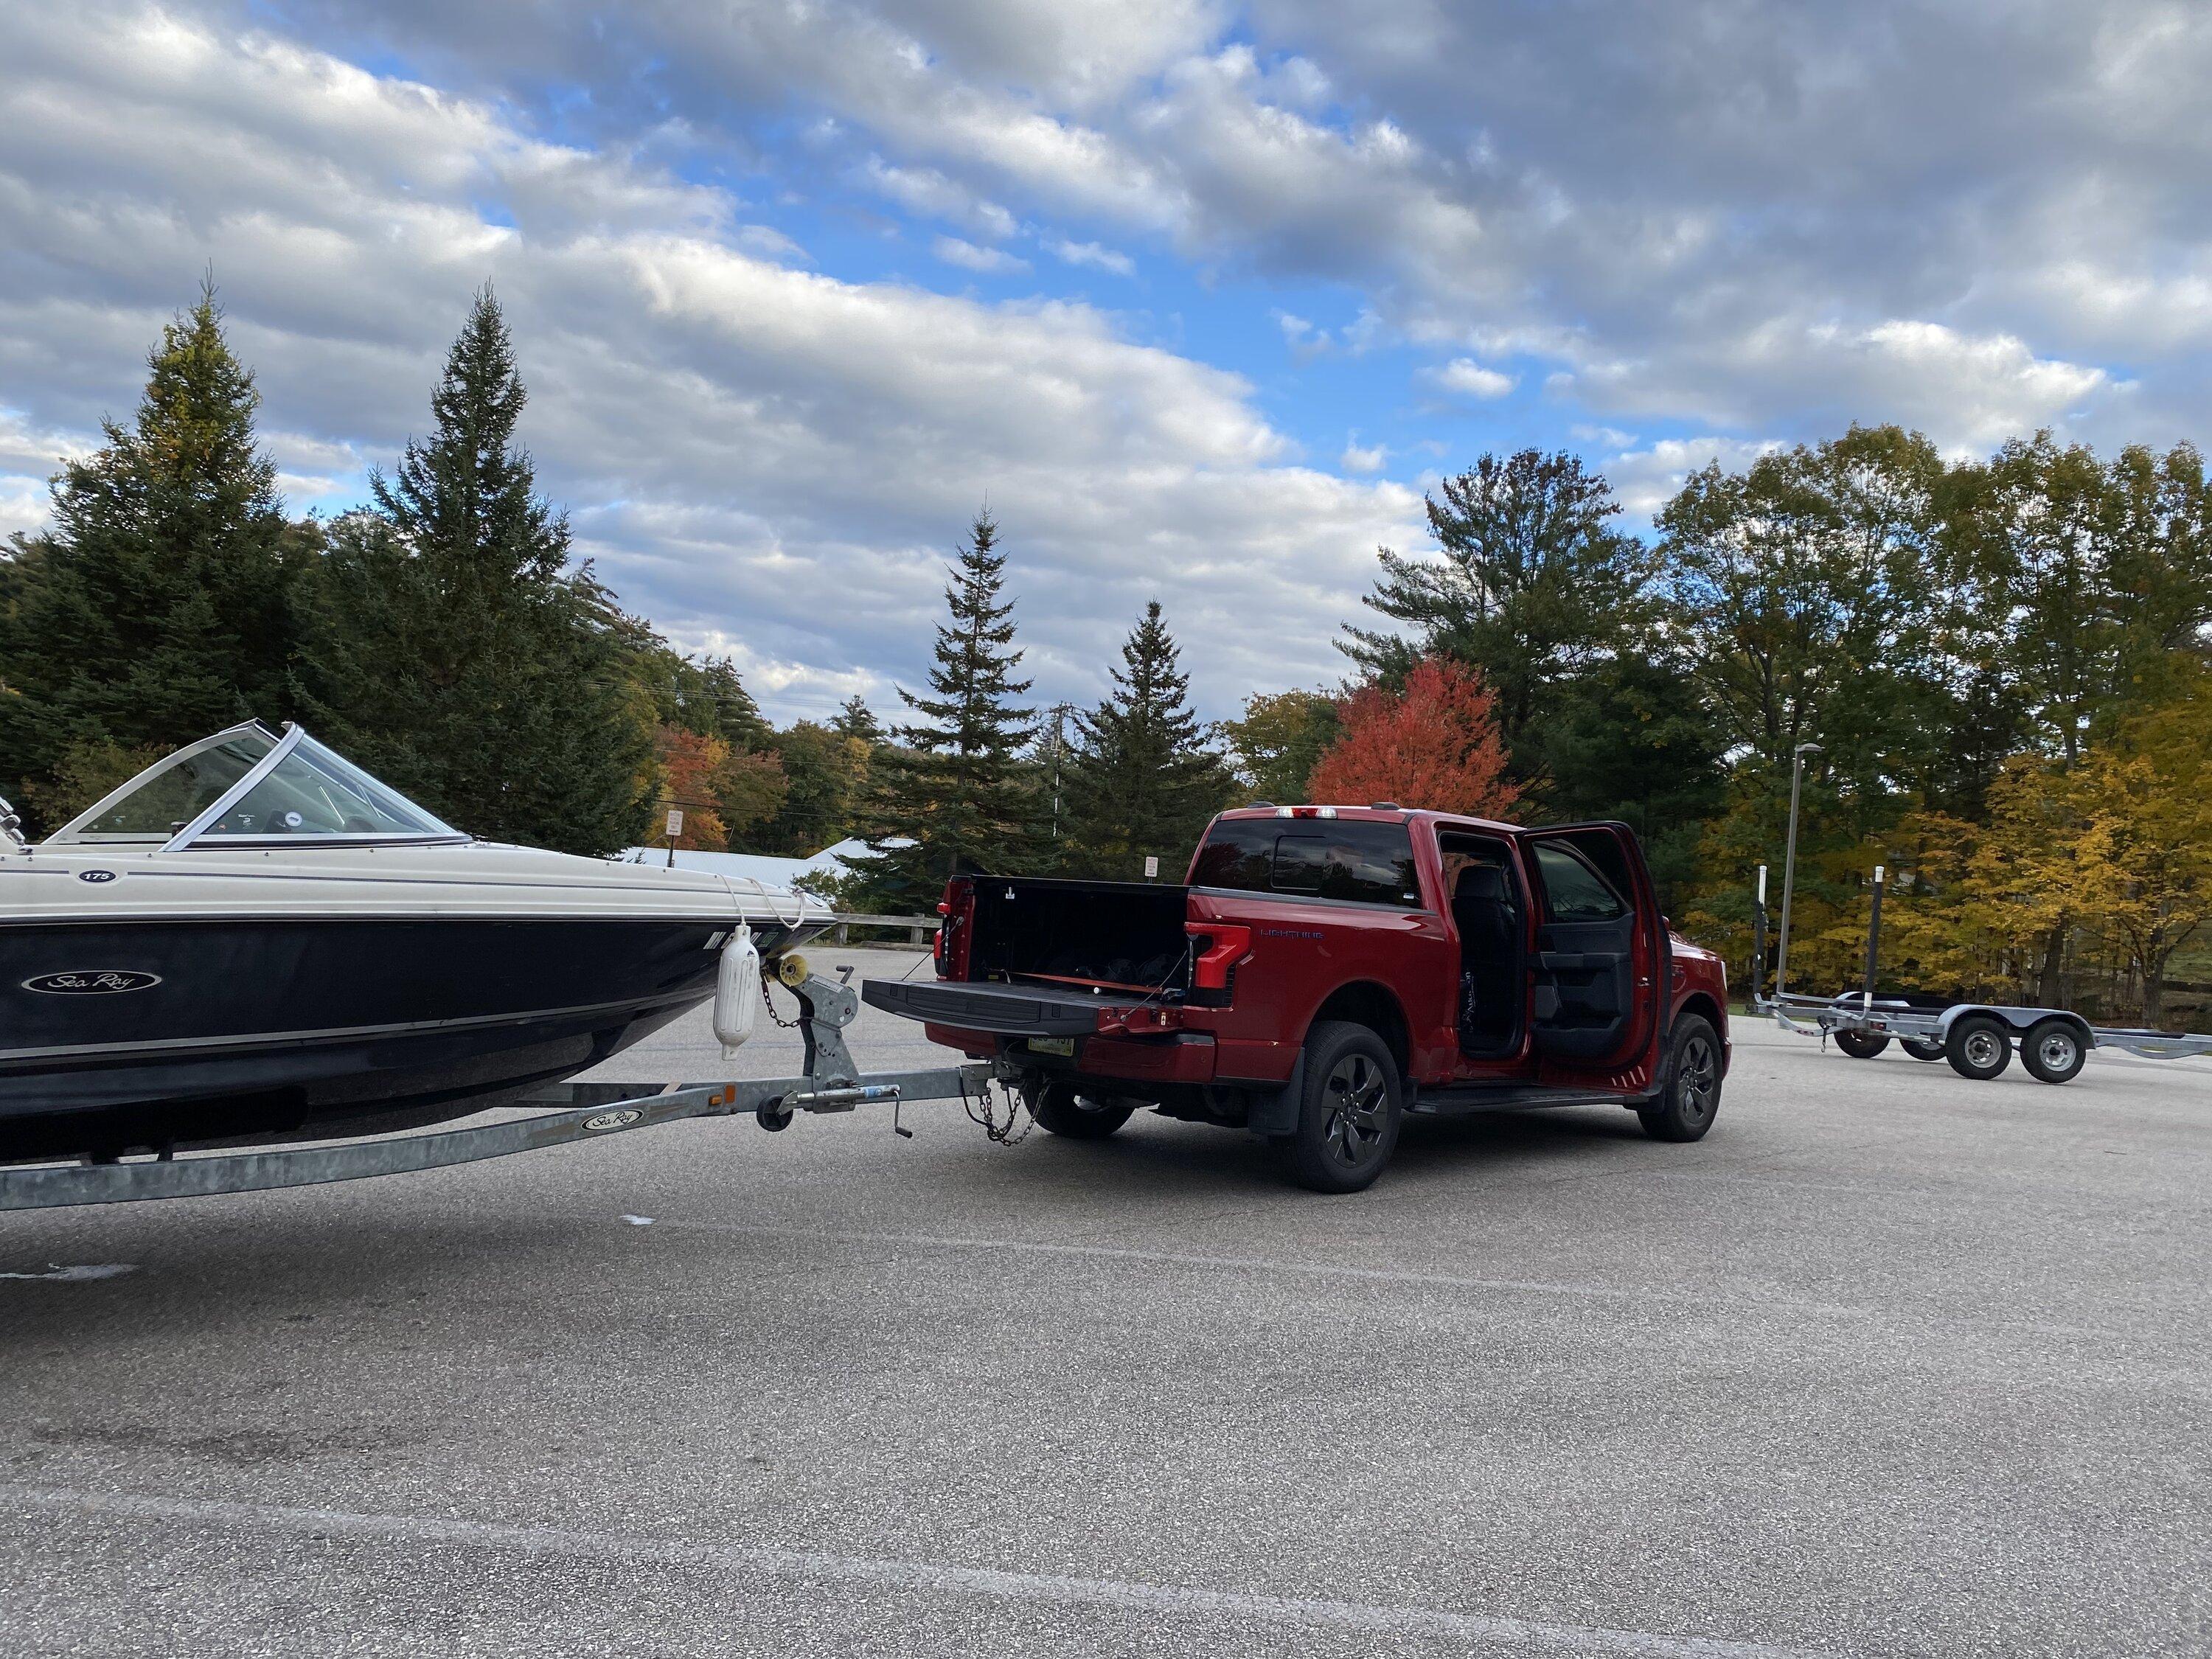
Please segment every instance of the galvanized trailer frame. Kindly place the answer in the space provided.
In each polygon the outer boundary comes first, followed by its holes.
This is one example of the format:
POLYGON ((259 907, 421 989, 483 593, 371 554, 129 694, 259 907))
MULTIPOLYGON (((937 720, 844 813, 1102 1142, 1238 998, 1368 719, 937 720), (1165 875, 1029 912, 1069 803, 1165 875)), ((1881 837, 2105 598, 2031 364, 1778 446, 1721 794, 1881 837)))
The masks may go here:
POLYGON ((1796 814, 1796 774, 1793 773, 1790 864, 1785 866, 1780 949, 1773 995, 1765 993, 1767 933, 1766 865, 1758 866, 1753 910, 1753 950, 1748 988, 1753 1013, 1770 1016, 1783 1030, 1836 1042, 1847 1056, 1870 1060, 1895 1038, 1916 1060, 1946 1060, 1962 1077, 1984 1081, 2002 1073, 2017 1047, 2025 1068, 2039 1081, 2062 1085, 2077 1075, 2088 1054, 2100 1047, 2121 1049, 2149 1059, 2173 1059, 2212 1054, 2212 1034, 2166 1034, 2148 1029, 2097 1027, 2074 1010, 1963 1001, 1934 1008, 1875 995, 1886 871, 1879 863, 1873 868, 1863 989, 1825 1000, 1787 992, 1785 979, 1796 814))
POLYGON ((905 1101, 983 1097, 996 1080, 992 1065, 980 1063, 921 1071, 861 1073, 846 1046, 842 1031, 856 1015, 860 999, 848 983, 808 973, 787 987, 799 1001, 805 1069, 797 1077, 691 1083, 568 1082, 538 1092, 528 1103, 563 1108, 532 1116, 416 1135, 253 1151, 167 1155, 104 1162, 0 1168, 0 1211, 234 1194, 325 1183, 439 1168, 543 1150, 698 1118, 752 1114, 764 1129, 782 1130, 800 1113, 837 1113, 875 1103, 894 1107, 893 1130, 908 1137, 896 1110, 905 1101))
POLYGON ((1894 1039, 1917 1060, 1946 1060, 1961 1075, 1978 1081, 2002 1073, 2016 1046, 2025 1067, 2040 1081, 2060 1085, 2077 1075, 2085 1055, 2100 1048, 2119 1049, 2148 1059, 2174 1059, 2212 1054, 2212 1034, 2165 1034, 2147 1029, 2097 1027, 2073 1010, 1962 1001, 1935 1010, 1860 992, 1826 1000, 1789 994, 1766 997, 1753 992, 1753 1012, 1771 1017, 1780 1030, 1836 1042, 1852 1058, 1870 1059, 1894 1039))

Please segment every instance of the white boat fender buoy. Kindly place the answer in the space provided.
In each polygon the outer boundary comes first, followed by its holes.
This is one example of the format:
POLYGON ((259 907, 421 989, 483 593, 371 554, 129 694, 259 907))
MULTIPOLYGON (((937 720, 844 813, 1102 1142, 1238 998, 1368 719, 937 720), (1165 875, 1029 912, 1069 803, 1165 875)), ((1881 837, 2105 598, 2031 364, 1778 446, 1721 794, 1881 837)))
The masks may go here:
POLYGON ((740 922, 720 954, 713 1016, 714 1032, 721 1044, 724 1059, 734 1058, 736 1050, 752 1036, 763 998, 761 959, 749 925, 740 922))

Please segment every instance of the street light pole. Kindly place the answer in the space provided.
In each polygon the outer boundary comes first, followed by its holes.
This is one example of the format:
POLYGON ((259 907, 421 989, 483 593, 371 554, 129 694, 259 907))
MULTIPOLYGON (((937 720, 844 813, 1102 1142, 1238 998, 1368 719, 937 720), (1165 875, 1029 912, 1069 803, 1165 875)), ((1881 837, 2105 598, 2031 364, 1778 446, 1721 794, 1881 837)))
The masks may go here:
POLYGON ((1793 775, 1787 836, 1775 994, 1778 1003, 1785 993, 1790 932, 1791 907, 1794 885, 1794 870, 1804 757, 1808 752, 1821 753, 1821 745, 1808 742, 1798 744, 1794 752, 1793 775))

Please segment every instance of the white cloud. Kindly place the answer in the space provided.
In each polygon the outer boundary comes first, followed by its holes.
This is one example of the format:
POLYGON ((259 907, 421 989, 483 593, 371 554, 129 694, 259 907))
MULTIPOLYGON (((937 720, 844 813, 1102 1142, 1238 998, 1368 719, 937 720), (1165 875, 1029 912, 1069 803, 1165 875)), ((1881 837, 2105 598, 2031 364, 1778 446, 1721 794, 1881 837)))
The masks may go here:
POLYGON ((1379 444, 1363 447, 1358 441, 1358 434, 1350 435, 1339 463, 1344 471, 1358 473, 1372 473, 1379 471, 1386 465, 1389 453, 1387 447, 1379 444))
POLYGON ((980 197, 934 168, 896 167, 872 154, 859 170, 859 177, 871 187, 914 212, 958 222, 993 239, 1002 240, 1012 235, 1018 227, 1013 215, 1000 204, 980 197))
MULTIPOLYGON (((578 546, 625 600, 694 647, 738 641, 775 713, 824 712, 856 687, 883 703, 894 680, 918 684, 951 545, 986 496, 1005 527, 1017 613, 1040 696, 1095 697, 1116 643, 1149 597, 1165 597, 1206 714, 1230 713, 1249 690, 1340 673, 1333 635, 1370 579, 1375 544, 1419 542, 1418 496, 1296 465, 1240 377, 1125 337, 1105 313, 1057 301, 988 305, 898 283, 844 282, 761 255, 732 201, 639 163, 531 141, 490 107, 356 70, 293 46, 94 7, 0 16, 9 77, 0 84, 0 380, 20 410, 15 447, 83 442, 99 415, 134 403, 148 345, 213 258, 235 344, 260 378, 266 439, 297 488, 343 485, 424 426, 437 363, 475 286, 491 279, 507 309, 532 400, 522 427, 547 494, 571 507, 578 546)), ((0 516, 25 513, 27 467, 0 441, 0 516)))
POLYGON ((1127 255, 1095 242, 1079 242, 1060 238, 1048 238, 1042 243, 1048 252, 1070 265, 1092 267, 1125 276, 1133 273, 1133 262, 1127 255))
POLYGON ((932 251, 938 259, 980 273, 1008 273, 1030 270, 1029 262, 1001 249, 984 247, 954 236, 939 235, 932 243, 932 251))
POLYGON ((1460 396, 1483 400, 1495 399, 1509 394, 1517 384, 1516 377, 1484 366, 1469 358, 1461 357, 1429 372, 1429 378, 1440 388, 1460 396))

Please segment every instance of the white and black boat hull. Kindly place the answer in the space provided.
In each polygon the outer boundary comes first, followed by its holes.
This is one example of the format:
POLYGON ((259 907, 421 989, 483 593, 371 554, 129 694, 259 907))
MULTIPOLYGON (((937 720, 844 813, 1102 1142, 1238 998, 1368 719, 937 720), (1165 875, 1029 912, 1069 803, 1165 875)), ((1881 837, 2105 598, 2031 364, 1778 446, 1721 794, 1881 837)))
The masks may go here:
MULTIPOLYGON (((736 919, 724 908, 693 917, 423 915, 10 921, 0 924, 0 1160, 115 1155, 127 1150, 361 1133, 463 1116, 592 1066, 713 995, 720 949, 736 919)), ((753 919, 755 939, 770 956, 819 925, 782 927, 753 919)))

